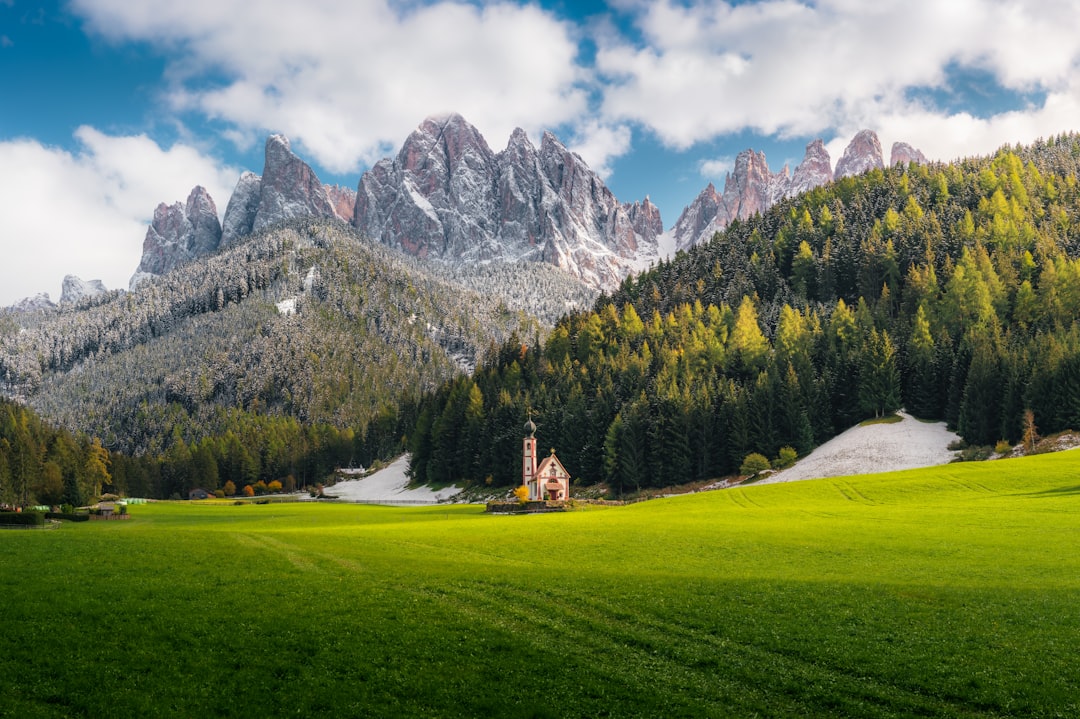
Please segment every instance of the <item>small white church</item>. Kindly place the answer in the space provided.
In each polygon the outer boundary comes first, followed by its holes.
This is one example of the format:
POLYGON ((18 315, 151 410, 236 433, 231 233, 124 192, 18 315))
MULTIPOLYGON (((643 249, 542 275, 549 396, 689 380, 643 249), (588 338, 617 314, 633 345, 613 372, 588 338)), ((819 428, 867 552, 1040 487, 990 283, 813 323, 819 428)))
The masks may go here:
POLYGON ((523 446, 523 466, 522 483, 528 490, 528 501, 550 500, 564 500, 569 499, 570 476, 555 454, 555 450, 551 449, 551 454, 537 464, 536 426, 530 418, 524 426, 526 435, 523 446))

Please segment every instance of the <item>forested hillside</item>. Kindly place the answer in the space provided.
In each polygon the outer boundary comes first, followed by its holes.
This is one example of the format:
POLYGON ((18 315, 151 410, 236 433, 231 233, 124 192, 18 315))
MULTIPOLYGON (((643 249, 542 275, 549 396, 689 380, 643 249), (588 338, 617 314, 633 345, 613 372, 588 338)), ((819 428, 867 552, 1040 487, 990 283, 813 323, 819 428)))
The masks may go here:
POLYGON ((572 474, 584 482, 608 481, 617 492, 733 474, 750 452, 776 457, 785 445, 803 453, 859 420, 903 407, 920 418, 947 420, 969 443, 1017 441, 1033 422, 1043 434, 1080 426, 1080 309, 1080 136, 1071 134, 957 163, 876 170, 815 189, 715 235, 713 240, 627 281, 612 297, 601 297, 593 311, 562 320, 542 348, 513 341, 469 378, 458 378, 423 400, 411 441, 417 479, 490 481, 504 485, 518 481, 521 423, 531 409, 542 446, 554 446, 572 474))
POLYGON ((74 307, 6 318, 0 330, 0 380, 6 393, 28 403, 46 420, 83 435, 99 437, 108 449, 137 459, 126 474, 123 458, 119 463, 125 491, 165 497, 198 486, 213 489, 231 480, 237 488, 260 481, 319 482, 333 466, 362 463, 401 451, 399 405, 414 406, 421 393, 474 366, 479 358, 515 333, 536 338, 569 309, 589 306, 596 295, 554 268, 538 265, 525 274, 498 265, 446 272, 363 239, 341 222, 306 220, 262 232, 234 248, 176 270, 129 293, 114 292, 74 307))
POLYGON ((34 503, 57 505, 64 503, 79 505, 89 497, 99 495, 103 489, 111 489, 110 457, 108 451, 97 441, 50 427, 31 410, 0 398, 0 504, 23 505, 34 503))

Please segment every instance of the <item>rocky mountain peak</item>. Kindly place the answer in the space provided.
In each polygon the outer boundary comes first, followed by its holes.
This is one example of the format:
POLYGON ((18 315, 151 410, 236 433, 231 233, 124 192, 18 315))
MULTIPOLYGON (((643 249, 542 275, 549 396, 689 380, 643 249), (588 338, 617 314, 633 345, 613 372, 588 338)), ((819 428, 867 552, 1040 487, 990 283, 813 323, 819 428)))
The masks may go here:
MULTIPOLYGON (((807 144, 803 160, 788 178, 787 168, 778 173, 770 173, 763 153, 747 150, 737 156, 734 169, 726 179, 723 194, 718 193, 711 183, 683 212, 671 231, 676 249, 685 249, 708 239, 735 219, 744 219, 757 212, 763 212, 782 198, 795 196, 841 177, 883 167, 880 143, 875 132, 864 130, 857 134, 849 144, 833 173, 830 156, 822 140, 818 139, 807 144)), ((903 142, 894 145, 894 163, 901 161, 926 162, 922 153, 903 142)))
POLYGON ((816 139, 809 143, 806 147, 803 161, 796 168, 785 196, 795 196, 833 180, 833 175, 831 158, 821 139, 816 139))
POLYGON ((677 249, 685 249, 699 242, 707 236, 711 236, 709 229, 716 218, 722 214, 723 198, 711 181, 703 191, 683 211, 672 229, 677 249))
POLYGON ((288 139, 284 135, 276 134, 268 137, 265 146, 265 156, 263 173, 261 178, 259 203, 252 224, 252 232, 296 217, 312 216, 319 217, 336 217, 324 186, 310 167, 292 152, 288 139))
POLYGON ((252 232, 255 217, 259 204, 261 192, 261 176, 246 170, 241 175, 226 208, 222 223, 222 245, 227 247, 235 244, 241 239, 252 232))
POLYGON ((837 163, 834 175, 836 179, 861 174, 872 169, 882 169, 884 165, 881 146, 877 134, 870 130, 861 130, 852 140, 846 148, 841 158, 837 163))
POLYGON ((786 166, 780 173, 771 173, 764 153, 746 149, 736 157, 734 170, 726 178, 723 196, 728 215, 726 224, 735 219, 745 219, 755 214, 762 212, 784 196, 789 180, 786 166))
POLYGON ((481 133, 457 114, 426 119, 406 140, 395 159, 383 159, 362 176, 358 189, 354 225, 367 235, 415 255, 448 262, 500 260, 549 262, 563 268, 597 287, 613 288, 631 268, 643 248, 655 255, 655 241, 662 228, 658 210, 649 202, 622 205, 580 157, 566 148, 552 133, 544 133, 538 150, 522 129, 513 131, 504 151, 494 154, 481 133))
POLYGON ((891 149, 890 158, 890 166, 906 166, 913 162, 917 164, 927 164, 927 159, 922 152, 905 142, 894 142, 891 149))
POLYGON ((64 277, 62 287, 62 293, 60 299, 60 304, 74 304, 85 298, 91 298, 106 293, 107 289, 101 280, 97 279, 88 281, 84 281, 77 276, 69 274, 64 277))
POLYGON ((56 306, 50 299, 49 293, 45 292, 41 292, 29 297, 25 297, 19 300, 5 309, 11 312, 22 313, 28 313, 55 308, 56 306))
POLYGON ((215 204, 205 188, 197 185, 188 196, 186 203, 177 202, 171 205, 159 204, 144 239, 142 258, 132 282, 132 286, 145 274, 161 275, 175 267, 215 251, 220 244, 222 231, 215 204))

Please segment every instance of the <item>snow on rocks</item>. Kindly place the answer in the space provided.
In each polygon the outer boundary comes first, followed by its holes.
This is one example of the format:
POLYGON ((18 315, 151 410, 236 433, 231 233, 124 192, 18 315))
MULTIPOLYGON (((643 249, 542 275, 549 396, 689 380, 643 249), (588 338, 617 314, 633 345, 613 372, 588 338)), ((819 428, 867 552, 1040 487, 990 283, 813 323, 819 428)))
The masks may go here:
POLYGON ((947 464, 955 458, 956 453, 948 449, 949 444, 959 439, 958 435, 948 430, 944 422, 923 422, 899 411, 900 423, 884 423, 856 426, 826 442, 789 468, 775 473, 754 483, 763 484, 894 471, 947 464))
POLYGON ((343 500, 361 502, 396 503, 439 502, 446 501, 460 493, 461 489, 455 486, 434 490, 428 487, 408 488, 409 480, 408 473, 409 455, 405 454, 387 466, 365 478, 340 481, 324 490, 327 495, 343 500))

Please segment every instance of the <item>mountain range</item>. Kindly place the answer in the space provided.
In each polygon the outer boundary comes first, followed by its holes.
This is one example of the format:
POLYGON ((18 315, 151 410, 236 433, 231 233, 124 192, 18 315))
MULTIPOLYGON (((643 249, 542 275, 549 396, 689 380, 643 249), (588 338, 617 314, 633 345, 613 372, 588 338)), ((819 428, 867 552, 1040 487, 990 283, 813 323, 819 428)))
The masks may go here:
MULTIPOLYGON (((242 173, 220 219, 216 203, 203 186, 195 186, 185 201, 157 205, 143 241, 142 256, 128 286, 133 289, 145 280, 242 242, 245 237, 295 218, 331 219, 353 226, 362 235, 418 258, 449 264, 485 262, 542 262, 560 268, 595 291, 612 291, 630 274, 704 241, 736 219, 745 220, 783 200, 835 180, 885 166, 880 141, 873 131, 863 130, 854 137, 835 166, 820 138, 807 145, 804 158, 792 173, 787 165, 774 174, 763 153, 748 149, 738 155, 721 192, 710 182, 665 232, 659 209, 647 199, 622 203, 584 160, 547 131, 537 148, 520 128, 512 133, 505 148, 495 153, 478 130, 457 113, 427 118, 406 139, 396 157, 382 159, 361 176, 356 190, 322 183, 312 168, 292 151, 288 138, 277 133, 266 138, 263 174, 242 173)), ((100 294, 106 290, 98 280, 86 282, 72 275, 65 278, 61 304, 100 294)), ((923 154, 906 143, 893 144, 889 164, 927 163, 923 154)), ((42 293, 13 305, 14 311, 31 311, 55 306, 47 294, 42 293)))
MULTIPOLYGON (((612 291, 627 276, 674 252, 703 242, 732 221, 763 212, 778 201, 843 177, 885 166, 877 134, 867 129, 857 134, 834 167, 821 139, 808 143, 804 160, 793 170, 770 171, 764 153, 747 150, 739 154, 721 193, 710 183, 665 233, 659 209, 648 200, 620 202, 600 177, 551 133, 544 133, 538 149, 521 128, 513 131, 505 149, 495 153, 478 130, 458 114, 427 118, 406 140, 395 158, 384 158, 361 176, 356 190, 321 183, 314 170, 292 151, 287 137, 272 134, 266 141, 263 174, 242 173, 219 223, 215 203, 203 187, 195 187, 185 202, 158 205, 144 241, 142 257, 130 286, 222 248, 234 246, 247 236, 290 219, 304 217, 334 219, 355 227, 360 234, 419 258, 453 264, 498 261, 547 263, 562 269, 595 290, 612 291)), ((890 164, 927 161, 921 153, 903 142, 892 146, 890 164)))

